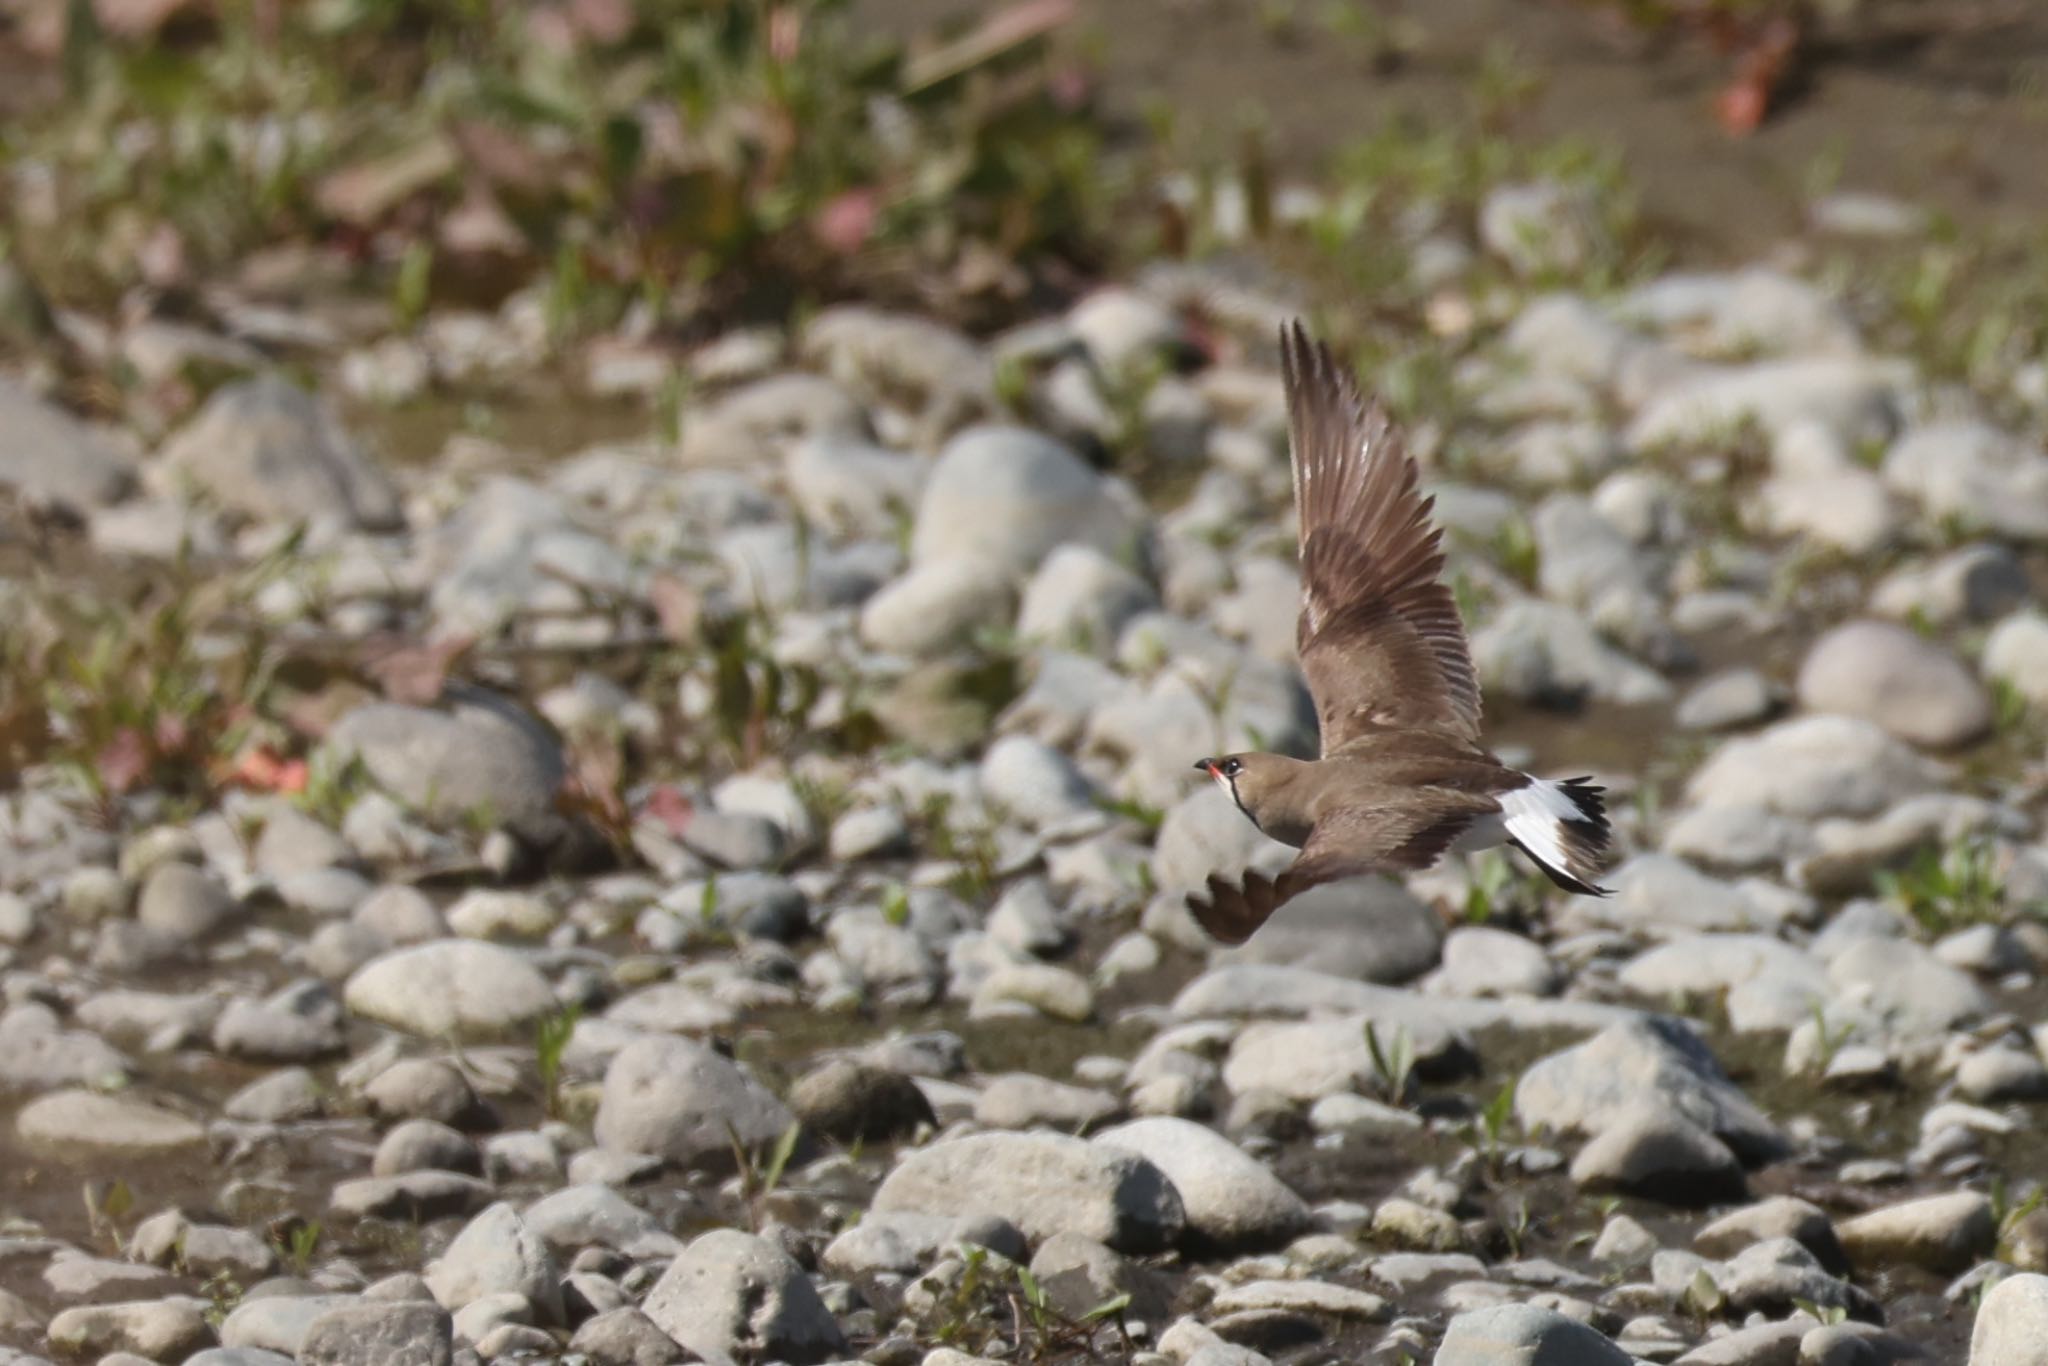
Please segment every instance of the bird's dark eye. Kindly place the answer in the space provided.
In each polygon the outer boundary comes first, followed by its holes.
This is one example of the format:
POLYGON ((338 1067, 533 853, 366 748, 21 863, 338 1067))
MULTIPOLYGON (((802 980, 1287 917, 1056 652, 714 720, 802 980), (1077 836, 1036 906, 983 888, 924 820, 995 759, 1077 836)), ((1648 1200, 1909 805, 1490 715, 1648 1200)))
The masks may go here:
POLYGON ((1235 777, 1240 773, 1242 766, 1240 761, 1234 758, 1225 760, 1221 765, 1221 772, 1227 777, 1235 777))

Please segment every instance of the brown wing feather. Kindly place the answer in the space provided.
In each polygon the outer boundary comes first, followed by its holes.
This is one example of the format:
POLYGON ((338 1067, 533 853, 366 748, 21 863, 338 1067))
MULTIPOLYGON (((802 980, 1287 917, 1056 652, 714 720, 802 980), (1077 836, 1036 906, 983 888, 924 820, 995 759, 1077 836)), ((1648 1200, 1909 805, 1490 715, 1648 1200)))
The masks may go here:
POLYGON ((1325 815, 1313 828, 1298 857, 1275 879, 1250 871, 1237 886, 1212 873, 1205 894, 1189 893, 1186 904, 1206 933, 1226 944, 1241 944, 1290 899, 1322 883, 1365 874, 1419 870, 1430 867, 1477 817, 1499 809, 1490 793, 1435 789, 1415 795, 1421 799, 1402 806, 1346 807, 1325 815))
POLYGON ((1374 728, 1427 728, 1475 741, 1480 728, 1480 691, 1454 598, 1439 578, 1444 562, 1440 533, 1430 518, 1433 502, 1420 494, 1418 469, 1383 406, 1365 404, 1352 378, 1296 322, 1282 332, 1282 357, 1290 417, 1304 597, 1296 636, 1302 668, 1317 706, 1325 757, 1374 728))

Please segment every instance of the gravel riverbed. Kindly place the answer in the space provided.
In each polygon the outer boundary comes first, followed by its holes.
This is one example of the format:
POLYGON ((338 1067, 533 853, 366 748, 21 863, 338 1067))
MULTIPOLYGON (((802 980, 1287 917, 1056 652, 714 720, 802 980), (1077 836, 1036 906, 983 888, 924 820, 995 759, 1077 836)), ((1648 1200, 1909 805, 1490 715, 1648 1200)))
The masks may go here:
POLYGON ((1500 749, 1547 775, 1590 771, 1611 788, 1622 857, 1609 900, 1567 899, 1500 856, 1304 895, 1243 949, 1213 951, 1182 905, 1208 874, 1285 861, 1189 763, 1240 747, 1312 751, 1315 720, 1293 659, 1297 585, 1275 326, 1306 301, 1197 267, 1160 267, 989 339, 922 317, 846 305, 675 355, 623 335, 586 349, 576 387, 628 399, 684 388, 678 427, 544 457, 506 422, 409 461, 377 455, 383 412, 447 385, 526 386, 543 354, 533 297, 380 337, 247 315, 240 333, 141 321, 103 340, 134 364, 223 366, 235 376, 160 435, 89 428, 23 378, 0 380, 1 610, 33 614, 48 551, 89 584, 189 574, 249 591, 178 647, 206 672, 252 641, 276 660, 312 765, 295 778, 96 795, 52 750, 0 792, 1 1360, 261 1366, 551 1360, 627 1366, 686 1361, 1293 1363, 2048 1364, 2048 1218, 2036 1121, 2048 1096, 2048 850, 2037 818, 2048 691, 2046 369, 2025 366, 1996 405, 1925 379, 1911 359, 1875 353, 1836 297, 1781 266, 1667 274, 1615 296, 1460 294, 1456 261, 1488 252, 1533 281, 1578 248, 1571 196, 1541 183, 1494 191, 1469 242, 1445 235, 1439 309, 1470 420, 1417 427, 1500 749), (447 671, 417 641, 475 640, 447 671), (344 662, 387 638, 382 673, 344 662))

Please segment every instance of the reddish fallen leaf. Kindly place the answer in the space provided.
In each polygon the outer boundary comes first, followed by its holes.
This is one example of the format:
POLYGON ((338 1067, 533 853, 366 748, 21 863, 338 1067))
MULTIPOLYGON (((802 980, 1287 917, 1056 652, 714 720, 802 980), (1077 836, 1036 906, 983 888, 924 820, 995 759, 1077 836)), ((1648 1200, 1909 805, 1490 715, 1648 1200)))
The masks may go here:
POLYGON ((660 784, 653 788, 642 805, 641 816, 655 819, 671 834, 680 840, 694 815, 694 804, 673 784, 660 784))
POLYGON ((149 771, 151 760, 148 743, 142 732, 136 727, 122 727, 95 756, 94 768, 104 789, 111 794, 123 794, 135 788, 149 771))
POLYGON ((310 775, 308 762, 301 758, 284 758, 268 746, 256 746, 238 755, 227 775, 228 781, 259 791, 286 793, 304 792, 310 775))
POLYGON ((1737 58, 1735 77, 1716 99, 1716 115, 1725 130, 1736 136, 1745 136, 1757 129, 1769 114, 1773 98, 1789 75, 1801 35, 1797 23, 1781 16, 1766 23, 1737 58))
POLYGON ((1768 111, 1769 93, 1752 81, 1738 80, 1721 90, 1715 101, 1716 118, 1724 130, 1735 136, 1747 136, 1759 127, 1768 111))
POLYGON ((850 256, 858 252, 872 236, 880 215, 880 198, 878 192, 869 186, 843 191, 820 208, 813 221, 813 233, 826 248, 842 256, 850 256))

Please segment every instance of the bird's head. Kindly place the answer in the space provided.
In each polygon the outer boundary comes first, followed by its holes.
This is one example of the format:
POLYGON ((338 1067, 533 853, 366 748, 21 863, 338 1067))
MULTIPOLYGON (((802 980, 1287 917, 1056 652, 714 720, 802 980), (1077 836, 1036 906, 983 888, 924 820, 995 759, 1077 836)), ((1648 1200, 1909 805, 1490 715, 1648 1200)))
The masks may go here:
POLYGON ((1271 801, 1284 801, 1295 789, 1295 782, 1313 766, 1295 759, 1270 753, 1245 752, 1202 759, 1193 766, 1207 775, 1227 792, 1235 803, 1256 821, 1260 820, 1262 811, 1271 801))
POLYGON ((1248 803, 1255 799, 1260 773, 1260 760, 1270 757, 1256 754, 1232 754, 1202 759, 1194 766, 1218 784, 1241 810, 1257 819, 1248 803))

